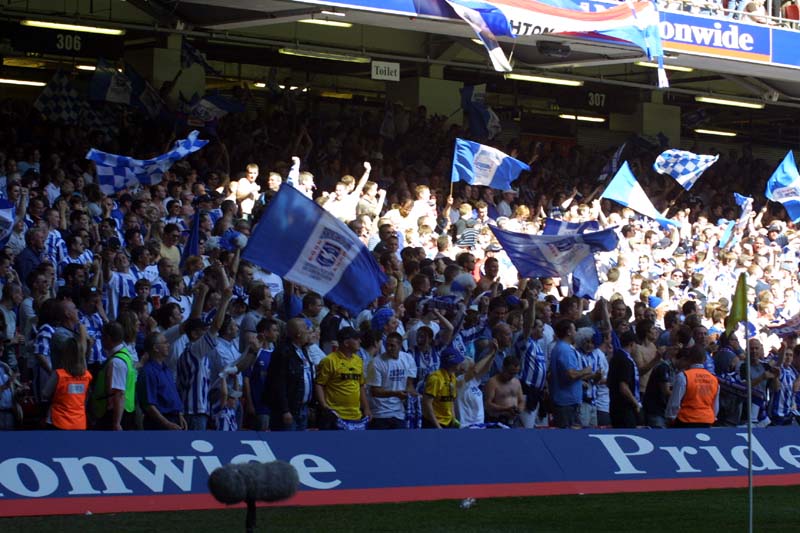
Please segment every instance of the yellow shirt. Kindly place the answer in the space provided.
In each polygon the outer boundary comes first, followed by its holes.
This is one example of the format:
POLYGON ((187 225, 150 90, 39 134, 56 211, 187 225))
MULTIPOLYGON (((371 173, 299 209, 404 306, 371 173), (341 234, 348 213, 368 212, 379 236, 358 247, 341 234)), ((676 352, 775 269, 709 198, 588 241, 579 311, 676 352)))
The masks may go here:
POLYGON ((441 426, 448 427, 452 425, 455 419, 454 414, 454 403, 456 396, 456 376, 442 369, 438 369, 426 378, 424 394, 433 397, 433 408, 435 417, 441 426))
POLYGON ((363 369, 363 359, 355 354, 349 357, 337 351, 330 354, 321 361, 318 368, 316 383, 323 387, 325 394, 325 399, 328 407, 336 412, 341 419, 348 420, 360 420, 362 416, 360 406, 361 388, 364 384, 363 369))

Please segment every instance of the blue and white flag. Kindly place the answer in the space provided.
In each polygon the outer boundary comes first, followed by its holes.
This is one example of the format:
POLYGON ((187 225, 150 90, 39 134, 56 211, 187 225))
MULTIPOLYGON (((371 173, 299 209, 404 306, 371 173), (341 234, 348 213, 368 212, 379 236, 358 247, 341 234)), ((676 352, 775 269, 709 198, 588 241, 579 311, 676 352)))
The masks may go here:
POLYGON ((653 166, 654 170, 661 174, 667 174, 674 178, 685 190, 690 190, 704 171, 706 170, 719 159, 719 155, 714 156, 710 155, 699 155, 688 151, 684 151, 676 149, 669 149, 661 153, 656 159, 653 166))
POLYGON ((181 54, 181 67, 186 70, 196 64, 202 66, 206 74, 217 76, 222 76, 222 73, 212 67, 207 61, 203 54, 193 46, 184 38, 182 41, 181 54))
POLYGON ((515 37, 506 15, 495 5, 477 0, 445 0, 459 17, 469 24, 487 50, 494 69, 499 72, 511 72, 513 69, 508 59, 499 44, 496 35, 515 37))
POLYGON ((120 72, 115 64, 102 58, 99 58, 89 86, 89 99, 94 100, 105 101, 119 104, 130 105, 132 100, 132 82, 124 73, 120 72))
POLYGON ((753 210, 753 199, 750 197, 744 196, 734 192, 734 198, 736 203, 741 209, 741 213, 736 223, 736 228, 743 231, 748 223, 750 215, 753 210))
POLYGON ((0 246, 5 246, 12 233, 16 217, 16 205, 5 199, 0 199, 0 246))
MULTIPOLYGON (((595 262, 593 254, 590 255, 583 259, 572 273, 573 294, 577 296, 594 299, 600 284, 595 262)), ((579 223, 567 222, 546 217, 543 235, 573 235, 599 231, 601 225, 596 221, 590 221, 579 223)))
MULTIPOLYGON (((591 280, 591 271, 586 272, 583 263, 587 258, 593 263, 592 254, 597 251, 611 251, 617 247, 619 240, 615 228, 590 233, 567 235, 533 235, 506 231, 493 226, 489 226, 522 277, 564 277, 577 271, 582 283, 598 283, 591 280)), ((578 285, 582 295, 594 296, 590 286, 578 285)))
POLYGON ((149 82, 138 73, 131 65, 126 63, 125 68, 125 73, 131 82, 132 91, 131 104, 145 112, 151 118, 155 118, 159 116, 166 107, 159 93, 151 86, 149 82))
POLYGON ((511 72, 511 65, 497 42, 497 36, 513 37, 533 35, 546 27, 549 33, 593 33, 595 38, 609 37, 629 42, 641 48, 651 60, 657 61, 659 66, 658 77, 659 87, 668 87, 668 82, 663 65, 663 53, 659 28, 659 14, 655 2, 648 0, 632 0, 599 12, 584 11, 581 2, 570 0, 494 0, 488 2, 477 0, 446 0, 459 17, 469 24, 486 47, 495 70, 503 72, 511 72))
POLYGON ((176 141, 174 148, 168 152, 152 159, 141 160, 100 151, 93 148, 87 153, 86 159, 96 162, 98 183, 102 191, 106 194, 112 194, 120 190, 133 186, 154 184, 160 182, 164 174, 175 162, 204 147, 209 141, 198 139, 199 131, 194 131, 185 139, 176 141))
POLYGON ((800 220, 800 178, 792 151, 790 150, 781 163, 769 179, 767 183, 765 194, 766 198, 773 201, 779 202, 783 205, 793 222, 800 220))
POLYGON ((246 108, 238 102, 215 93, 210 93, 205 96, 189 104, 188 117, 187 121, 190 125, 202 127, 219 119, 230 113, 242 112, 246 108))
POLYGON ((356 314, 365 308, 381 294, 381 287, 388 279, 366 247, 346 225, 293 187, 284 183, 272 199, 241 254, 242 258, 284 278, 318 293, 356 314))
POLYGON ((604 182, 612 176, 616 174, 619 169, 622 159, 622 155, 626 147, 627 143, 622 143, 609 160, 603 167, 600 174, 596 180, 601 183, 604 182))
POLYGON ((530 167, 526 164, 492 147, 458 138, 455 143, 455 150, 452 169, 451 182, 463 181, 471 185, 479 185, 501 190, 507 190, 511 188, 511 183, 516 180, 522 170, 529 171, 530 167))
POLYGON ((680 222, 664 217, 658 212, 632 173, 626 160, 600 197, 612 200, 641 214, 657 221, 663 225, 673 225, 679 227, 681 226, 680 222))
POLYGON ((467 117, 470 137, 481 139, 485 138, 492 139, 502 131, 502 129, 499 118, 490 107, 486 107, 485 100, 486 84, 472 86, 464 86, 460 91, 462 105, 462 109, 467 117))

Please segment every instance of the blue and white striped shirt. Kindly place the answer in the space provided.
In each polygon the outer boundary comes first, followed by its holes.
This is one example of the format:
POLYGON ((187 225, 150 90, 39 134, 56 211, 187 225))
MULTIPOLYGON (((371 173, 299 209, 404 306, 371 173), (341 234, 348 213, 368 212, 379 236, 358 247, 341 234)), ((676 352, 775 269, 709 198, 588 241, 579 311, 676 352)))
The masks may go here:
POLYGON ((138 279, 131 271, 127 272, 122 272, 112 271, 106 287, 107 304, 106 311, 111 318, 117 318, 119 310, 119 303, 121 298, 135 298, 135 284, 138 279))
POLYGON ((157 279, 151 281, 151 297, 158 297, 162 304, 166 303, 166 299, 170 296, 170 292, 165 281, 159 276, 157 279))
POLYGON ((794 398, 793 385, 798 376, 798 372, 792 367, 781 367, 780 375, 779 379, 780 383, 780 389, 773 392, 772 401, 770 408, 770 418, 785 418, 791 416, 794 405, 794 398))
POLYGON ((209 403, 208 399, 210 380, 210 365, 209 356, 216 346, 216 339, 206 332, 198 341, 188 344, 179 358, 177 365, 178 388, 186 414, 209 414, 209 403))
POLYGON ((54 266, 58 266, 67 254, 66 244, 59 231, 57 230, 50 230, 46 238, 45 243, 44 257, 48 259, 54 266))
POLYGON ((87 249, 83 252, 76 258, 73 258, 67 254, 62 259, 59 263, 59 277, 63 277, 63 271, 66 266, 70 264, 91 265, 94 259, 93 252, 87 249))
POLYGON ((518 340, 516 347, 518 356, 521 362, 521 369, 519 374, 519 378, 522 383, 536 390, 543 390, 546 383, 547 366, 546 357, 540 344, 531 338, 518 340))
POLYGON ((85 314, 79 310, 79 322, 84 325, 86 329, 88 337, 95 339, 90 347, 90 351, 87 360, 87 364, 103 363, 107 358, 103 353, 101 338, 104 322, 98 311, 90 315, 85 314))

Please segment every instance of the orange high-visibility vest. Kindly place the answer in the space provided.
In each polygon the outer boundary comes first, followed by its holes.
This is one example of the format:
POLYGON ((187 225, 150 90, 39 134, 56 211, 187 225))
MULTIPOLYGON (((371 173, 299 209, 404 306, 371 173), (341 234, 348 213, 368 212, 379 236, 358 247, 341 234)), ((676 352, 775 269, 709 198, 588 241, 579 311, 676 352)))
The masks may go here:
POLYGON ((686 390, 681 403, 677 418, 681 423, 713 424, 716 418, 713 407, 719 386, 718 381, 715 376, 703 368, 693 368, 683 371, 687 381, 686 390))
POLYGON ((86 401, 89 385, 93 377, 87 370, 82 376, 76 377, 63 369, 57 369, 58 382, 52 398, 51 409, 51 421, 54 426, 63 430, 87 430, 86 401))

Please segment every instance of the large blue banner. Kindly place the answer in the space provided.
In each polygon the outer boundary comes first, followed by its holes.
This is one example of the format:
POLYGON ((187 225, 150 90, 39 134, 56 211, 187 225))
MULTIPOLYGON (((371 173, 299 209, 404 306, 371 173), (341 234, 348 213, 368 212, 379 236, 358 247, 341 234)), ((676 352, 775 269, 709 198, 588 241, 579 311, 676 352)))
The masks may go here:
MULTIPOLYGON (((674 490, 746 486, 747 464, 746 432, 738 428, 698 430, 563 430, 498 430, 270 433, 242 432, 8 432, 0 435, 0 516, 220 508, 207 492, 207 476, 217 467, 232 462, 286 460, 297 468, 301 485, 298 494, 283 505, 316 505, 557 494, 674 490)), ((800 428, 756 429, 753 444, 756 482, 762 486, 800 483, 800 428)))

